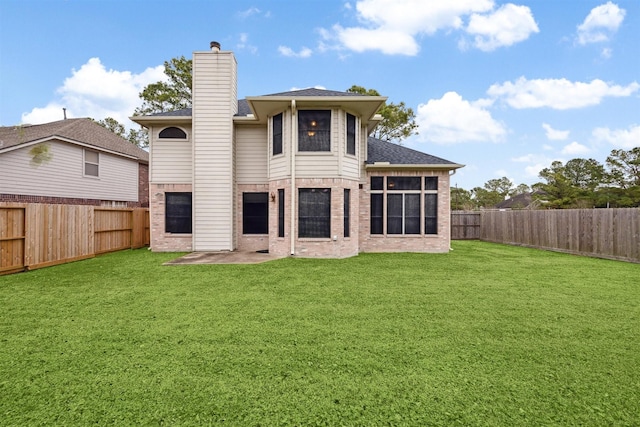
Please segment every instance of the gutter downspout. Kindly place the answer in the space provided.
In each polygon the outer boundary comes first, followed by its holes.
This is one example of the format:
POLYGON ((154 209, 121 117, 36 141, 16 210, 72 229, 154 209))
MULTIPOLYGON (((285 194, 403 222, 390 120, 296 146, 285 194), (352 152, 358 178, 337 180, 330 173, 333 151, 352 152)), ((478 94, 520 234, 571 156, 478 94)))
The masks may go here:
MULTIPOLYGON (((453 251, 452 245, 451 244, 452 240, 452 236, 451 217, 451 209, 450 207, 449 220, 450 224, 449 228, 450 238, 450 246, 449 250, 452 251, 453 251)), ((455 169, 453 169, 449 175, 450 178, 456 174, 457 170, 455 169)), ((451 200, 449 200, 449 206, 451 206, 451 200)), ((451 190, 451 184, 449 181, 449 186, 451 190)), ((450 197, 451 199, 451 195, 450 193, 450 197)))
POLYGON ((297 131, 297 119, 296 102, 293 98, 291 101, 292 121, 291 130, 291 142, 290 146, 291 154, 291 201, 290 224, 290 255, 295 255, 295 223, 296 217, 295 213, 296 201, 296 194, 295 189, 296 185, 295 180, 296 179, 295 172, 295 161, 296 145, 295 147, 297 131))

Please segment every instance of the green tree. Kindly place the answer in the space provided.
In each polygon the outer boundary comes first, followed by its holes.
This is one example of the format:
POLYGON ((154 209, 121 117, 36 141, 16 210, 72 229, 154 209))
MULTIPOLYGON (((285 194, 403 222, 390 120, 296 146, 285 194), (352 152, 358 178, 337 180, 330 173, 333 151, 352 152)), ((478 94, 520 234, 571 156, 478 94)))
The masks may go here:
POLYGON ((503 177, 498 179, 492 179, 488 181, 484 184, 484 188, 490 192, 498 193, 502 199, 502 200, 514 194, 514 189, 512 181, 508 177, 503 177))
MULTIPOLYGON (((401 102, 397 104, 385 102, 380 108, 378 112, 383 118, 374 131, 373 136, 379 139, 387 141, 399 142, 414 134, 418 134, 417 130, 418 126, 415 122, 415 114, 411 108, 406 107, 405 103, 401 102)), ((367 89, 361 86, 353 85, 347 92, 373 96, 380 96, 380 93, 374 89, 367 89)))
POLYGON ((148 138, 148 133, 146 129, 142 128, 138 130, 132 129, 126 130, 125 126, 113 118, 109 117, 102 120, 94 121, 95 122, 135 145, 141 148, 148 147, 149 143, 148 138))
POLYGON ((472 210, 475 208, 475 204, 472 199, 472 194, 470 191, 460 188, 456 187, 451 187, 451 191, 450 200, 451 210, 472 210))
POLYGON ((616 149, 612 150, 606 160, 606 164, 609 171, 610 182, 621 188, 627 188, 635 186, 640 186, 640 147, 636 147, 629 150, 616 149))
POLYGON ((147 85, 139 95, 143 101, 143 105, 135 110, 134 115, 144 115, 177 110, 192 107, 192 60, 186 58, 182 56, 164 62, 164 72, 167 77, 167 81, 161 81, 147 85))
POLYGON ((537 198, 546 202, 546 206, 553 208, 567 208, 574 207, 577 196, 577 188, 573 186, 571 180, 565 175, 565 168, 562 162, 558 161, 553 161, 551 166, 542 170, 538 175, 547 182, 536 184, 536 188, 542 193, 537 195, 537 198))

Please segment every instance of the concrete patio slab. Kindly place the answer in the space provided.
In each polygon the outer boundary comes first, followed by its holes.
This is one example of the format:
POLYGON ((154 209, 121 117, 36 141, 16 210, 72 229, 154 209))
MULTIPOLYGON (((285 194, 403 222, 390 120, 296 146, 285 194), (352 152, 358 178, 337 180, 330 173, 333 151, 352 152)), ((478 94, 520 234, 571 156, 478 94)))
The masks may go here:
POLYGON ((174 260, 165 263, 162 265, 180 265, 203 264, 253 264, 266 262, 282 258, 272 255, 268 253, 235 251, 231 252, 226 251, 224 252, 194 252, 183 256, 174 260))

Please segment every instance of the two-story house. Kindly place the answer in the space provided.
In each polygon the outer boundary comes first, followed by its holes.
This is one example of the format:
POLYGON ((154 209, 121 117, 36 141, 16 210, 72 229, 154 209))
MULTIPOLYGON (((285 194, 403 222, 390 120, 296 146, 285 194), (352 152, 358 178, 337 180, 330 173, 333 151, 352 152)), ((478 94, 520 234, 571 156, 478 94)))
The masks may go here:
POLYGON ((368 137, 382 118, 375 113, 387 98, 326 90, 308 89, 237 99, 237 62, 232 52, 220 50, 218 43, 212 41, 211 50, 193 53, 192 109, 130 118, 150 130, 150 183, 151 249, 157 251, 268 251, 279 256, 346 257, 363 252, 407 251, 426 252, 447 252, 450 246, 450 215, 449 186, 450 174, 462 165, 391 143, 368 137))

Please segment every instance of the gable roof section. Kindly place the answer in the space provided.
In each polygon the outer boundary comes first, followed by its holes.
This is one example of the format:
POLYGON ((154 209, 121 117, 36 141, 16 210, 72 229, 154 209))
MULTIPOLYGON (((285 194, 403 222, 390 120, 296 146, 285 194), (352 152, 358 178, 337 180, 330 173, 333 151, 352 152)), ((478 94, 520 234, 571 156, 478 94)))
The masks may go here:
POLYGON ((69 119, 38 125, 23 125, 4 127, 0 127, 0 153, 23 146, 55 139, 59 139, 69 142, 93 147, 97 149, 134 158, 144 163, 148 163, 149 157, 148 152, 138 147, 88 118, 79 118, 75 119, 69 119))
POLYGON ((402 146, 395 143, 385 141, 372 137, 368 137, 367 153, 368 157, 365 163, 368 168, 388 168, 401 166, 412 167, 425 167, 433 169, 445 169, 450 170, 457 169, 464 166, 447 160, 425 153, 402 146))

